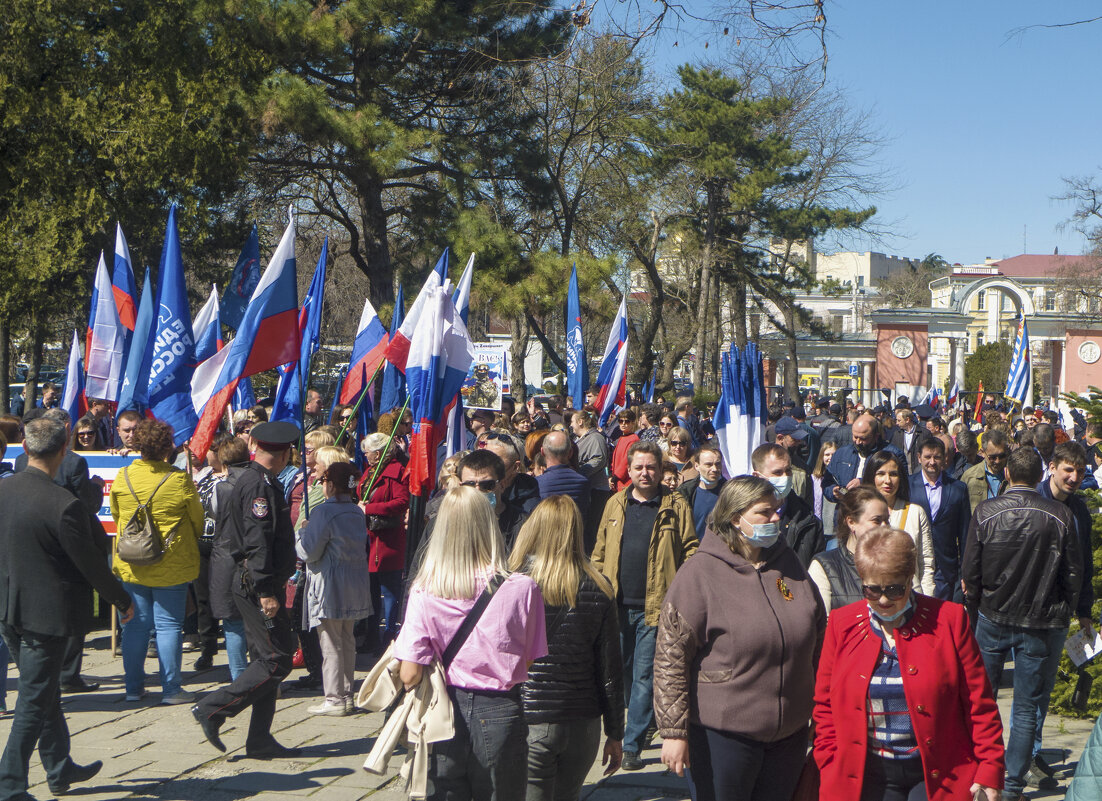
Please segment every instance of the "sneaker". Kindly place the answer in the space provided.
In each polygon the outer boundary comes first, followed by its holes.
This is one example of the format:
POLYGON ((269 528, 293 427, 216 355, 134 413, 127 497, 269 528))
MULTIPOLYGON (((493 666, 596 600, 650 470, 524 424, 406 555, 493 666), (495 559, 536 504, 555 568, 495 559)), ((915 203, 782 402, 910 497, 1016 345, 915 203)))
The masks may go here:
POLYGON ((149 658, 158 658, 156 642, 151 640, 147 648, 146 657, 149 658))
POLYGON ((160 702, 161 705, 171 705, 194 704, 197 699, 196 694, 185 690, 181 690, 172 695, 162 695, 160 702))
POLYGON ((624 751, 621 764, 621 768, 626 771, 637 771, 644 768, 644 763, 637 752, 624 751))
POLYGON ((137 702, 142 700, 146 697, 147 693, 144 689, 140 692, 135 694, 133 693, 127 693, 124 699, 128 702, 137 702))
POLYGON ((182 644, 182 653, 189 653, 194 652, 200 650, 200 646, 198 642, 190 641, 184 641, 182 644))
POLYGON ((349 714, 348 706, 342 701, 337 703, 332 703, 327 700, 321 704, 307 708, 308 712, 313 715, 326 716, 345 716, 349 714))

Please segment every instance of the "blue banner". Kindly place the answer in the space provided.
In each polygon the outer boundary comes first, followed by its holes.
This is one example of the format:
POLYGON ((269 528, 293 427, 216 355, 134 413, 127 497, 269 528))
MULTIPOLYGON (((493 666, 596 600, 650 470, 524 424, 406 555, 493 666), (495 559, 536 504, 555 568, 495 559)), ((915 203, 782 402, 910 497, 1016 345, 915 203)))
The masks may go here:
POLYGON ((585 404, 585 394, 589 387, 589 371, 582 332, 580 317, 580 301, 576 263, 572 270, 569 286, 567 305, 566 329, 567 393, 573 400, 574 409, 582 409, 585 404))
POLYGON ((154 295, 152 289, 150 271, 147 267, 137 313, 134 333, 126 364, 123 382, 117 409, 120 413, 131 409, 144 413, 149 407, 148 377, 151 369, 152 353, 148 346, 156 322, 153 312, 154 295))
POLYGON ((160 264, 158 301, 154 336, 147 348, 150 352, 149 401, 153 416, 173 426, 175 443, 178 447, 190 438, 198 421, 191 399, 191 381, 195 366, 195 349, 176 219, 176 205, 170 209, 160 264))
POLYGON ((273 407, 271 419, 292 421, 298 424, 302 416, 303 391, 300 385, 300 379, 309 385, 311 358, 320 346, 320 329, 328 255, 328 237, 325 238, 315 272, 299 313, 299 326, 301 337, 300 360, 292 365, 281 375, 273 407))
POLYGON ((254 224, 238 259, 230 281, 227 285, 221 300, 221 322, 235 332, 242 320, 252 294, 261 277, 259 243, 257 226, 254 224))

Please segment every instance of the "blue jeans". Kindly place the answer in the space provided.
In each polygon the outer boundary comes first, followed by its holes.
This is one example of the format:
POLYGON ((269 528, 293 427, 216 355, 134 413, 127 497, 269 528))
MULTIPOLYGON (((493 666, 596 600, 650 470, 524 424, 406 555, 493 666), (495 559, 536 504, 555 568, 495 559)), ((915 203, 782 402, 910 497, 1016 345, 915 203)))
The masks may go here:
POLYGON ((379 571, 370 574, 375 614, 373 618, 379 622, 381 642, 384 647, 397 637, 399 628, 400 604, 404 582, 403 571, 379 571))
POLYGON ((241 618, 227 618, 222 621, 223 632, 225 637, 226 651, 231 679, 232 682, 244 671, 248 663, 247 648, 244 623, 241 618))
POLYGON ((124 586, 132 599, 134 610, 133 618, 122 627, 122 653, 127 695, 139 695, 144 691, 146 654, 151 631, 155 629, 162 691, 163 696, 171 696, 181 692, 182 628, 185 615, 188 586, 186 583, 165 587, 152 587, 124 582, 124 586))
MULTIPOLYGON (((1060 659, 1063 652, 1063 644, 1066 640, 1068 631, 1066 628, 1058 630, 1060 634, 1059 642, 1051 649, 1042 670, 1045 680, 1042 690, 1042 697, 1037 709, 1037 715, 1034 741, 1032 751, 1032 756, 1036 756, 1042 748, 1042 733, 1058 671, 1060 659)), ((1011 719, 1012 721, 1017 702, 1012 702, 1011 719)), ((1056 634, 1054 630, 1053 637, 1055 642, 1056 634)))
POLYGON ((429 760, 429 801, 457 801, 462 798, 479 801, 518 801, 525 798, 527 778, 527 726, 524 718, 518 687, 508 692, 477 692, 449 686, 448 691, 452 703, 455 733, 451 739, 434 745, 429 760))
POLYGON ((1007 775, 1005 793, 1009 798, 1021 793, 1025 787, 1024 778, 1032 760, 1039 708, 1046 700, 1046 686, 1051 693, 1052 677, 1046 674, 1046 670, 1055 671, 1066 634, 1066 628, 1052 629, 1034 629, 994 623, 980 614, 976 630, 976 637, 993 690, 996 695, 1006 659, 1013 657, 1014 662, 1013 681, 1013 701, 1010 729, 1006 742, 1006 761, 1007 775), (1051 659, 1054 651, 1057 659, 1051 659))
POLYGON ((655 653, 657 628, 645 624, 644 609, 620 606, 619 614, 624 682, 627 710, 623 750, 627 752, 640 753, 644 744, 646 731, 654 722, 653 703, 653 662, 655 653))

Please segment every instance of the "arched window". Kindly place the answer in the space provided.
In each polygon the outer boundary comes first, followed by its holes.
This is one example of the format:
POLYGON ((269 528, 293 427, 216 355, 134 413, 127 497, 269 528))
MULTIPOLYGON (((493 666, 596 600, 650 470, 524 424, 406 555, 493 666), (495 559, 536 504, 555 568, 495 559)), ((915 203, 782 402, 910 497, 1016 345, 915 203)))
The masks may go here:
POLYGON ((985 340, 985 334, 982 329, 976 332, 976 347, 977 349, 983 345, 985 340))

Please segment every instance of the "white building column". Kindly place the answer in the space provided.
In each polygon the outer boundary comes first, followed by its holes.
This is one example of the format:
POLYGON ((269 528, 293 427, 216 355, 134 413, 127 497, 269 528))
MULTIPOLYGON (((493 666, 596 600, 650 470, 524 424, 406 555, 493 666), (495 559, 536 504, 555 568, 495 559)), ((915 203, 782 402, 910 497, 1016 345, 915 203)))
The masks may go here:
POLYGON ((953 381, 957 383, 963 393, 964 386, 966 346, 967 342, 966 338, 950 338, 951 350, 952 375, 953 381))
POLYGON ((825 358, 820 360, 819 371, 820 391, 824 397, 829 395, 829 371, 830 363, 825 358))
POLYGON ((879 394, 873 386, 873 363, 869 362, 863 362, 861 366, 863 394, 862 401, 868 409, 874 402, 874 395, 879 399, 879 394))
POLYGON ((1003 296, 1002 292, 992 288, 985 290, 985 300, 987 308, 988 316, 987 328, 985 342, 987 344, 997 342, 999 338, 999 326, 1003 296))

